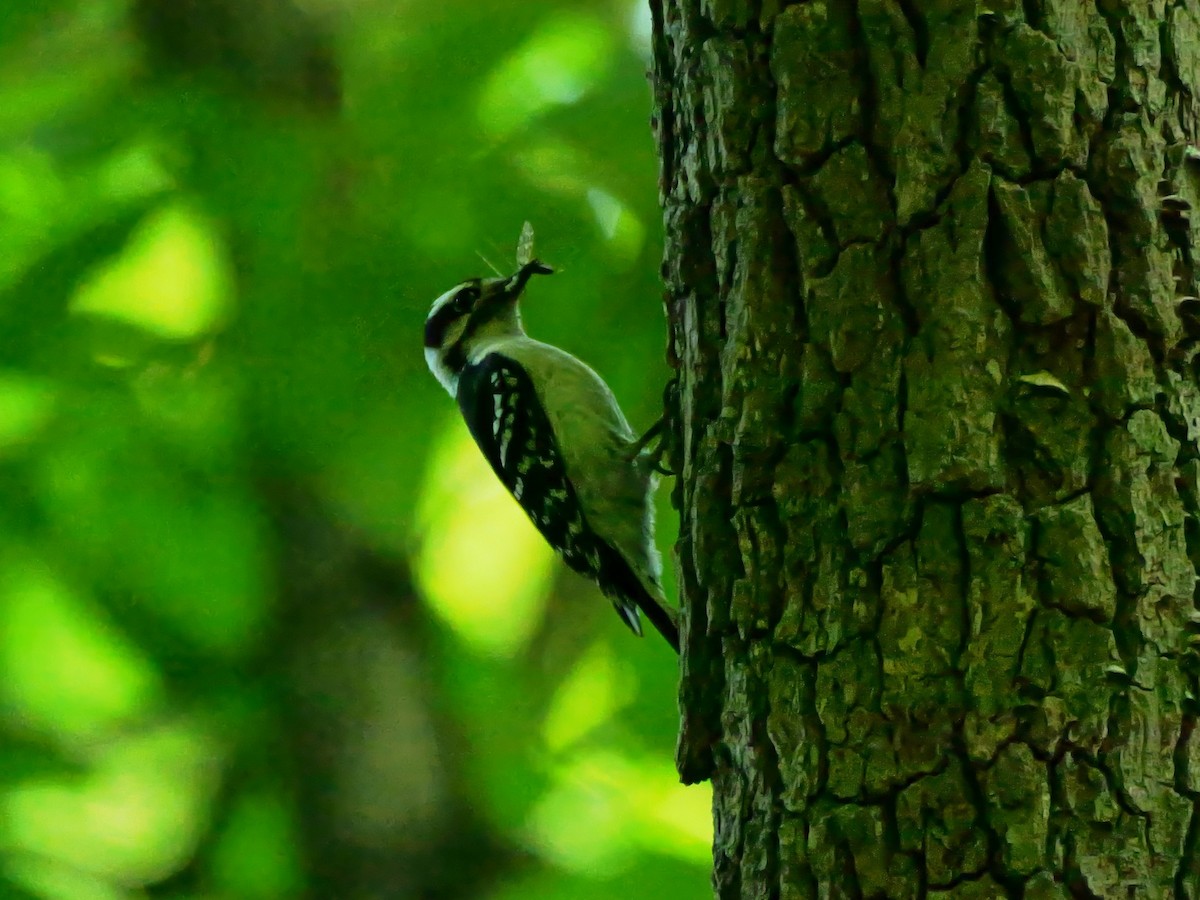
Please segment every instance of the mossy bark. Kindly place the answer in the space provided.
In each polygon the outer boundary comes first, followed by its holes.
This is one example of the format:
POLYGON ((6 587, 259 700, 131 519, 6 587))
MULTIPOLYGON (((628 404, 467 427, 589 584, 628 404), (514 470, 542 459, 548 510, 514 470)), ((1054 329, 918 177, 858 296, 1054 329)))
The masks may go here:
POLYGON ((1200 168, 1193 160, 1200 86, 1200 4, 1195 0, 807 0, 654 0, 654 81, 667 249, 664 267, 673 356, 678 362, 678 564, 684 608, 679 769, 684 781, 714 781, 714 889, 719 898, 896 897, 1200 897, 1200 736, 1197 732, 1196 590, 1200 507, 1200 285, 1195 267, 1200 168))

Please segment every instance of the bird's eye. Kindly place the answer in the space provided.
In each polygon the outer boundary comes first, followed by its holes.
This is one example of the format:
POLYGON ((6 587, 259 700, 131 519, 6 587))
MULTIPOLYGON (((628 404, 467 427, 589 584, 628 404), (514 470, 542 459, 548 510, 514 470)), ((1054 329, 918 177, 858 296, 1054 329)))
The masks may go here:
POLYGON ((470 312, 475 302, 479 298, 480 292, 477 286, 468 286, 459 291, 454 297, 452 301, 452 307, 457 315, 464 315, 470 312))

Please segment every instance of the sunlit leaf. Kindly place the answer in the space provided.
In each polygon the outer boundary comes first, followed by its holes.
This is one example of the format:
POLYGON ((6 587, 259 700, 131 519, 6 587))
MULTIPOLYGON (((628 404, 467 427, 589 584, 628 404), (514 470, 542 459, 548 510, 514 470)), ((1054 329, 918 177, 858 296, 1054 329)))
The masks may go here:
MULTIPOLYGON (((537 805, 530 822, 531 837, 538 851, 554 864, 571 871, 590 874, 612 873, 630 865, 637 848, 631 839, 625 801, 608 779, 594 780, 588 776, 595 762, 584 761, 564 770, 553 789, 537 805)), ((622 765, 621 769, 628 773, 630 767, 622 765)))
POLYGON ((674 856, 684 861, 705 865, 709 862, 712 842, 712 799, 711 786, 707 784, 685 787, 670 779, 660 777, 643 784, 638 809, 642 812, 634 818, 635 825, 634 834, 645 851, 674 856))
POLYGON ((64 861, 85 872, 106 875, 130 885, 147 884, 169 875, 188 859, 205 824, 209 801, 216 784, 220 752, 214 743, 200 731, 186 726, 165 726, 144 734, 132 736, 95 748, 92 774, 82 779, 32 779, 18 785, 0 797, 0 834, 10 847, 64 861))
MULTIPOLYGON (((118 887, 109 879, 78 870, 50 859, 31 854, 11 856, 4 864, 5 873, 14 881, 34 892, 23 896, 35 897, 39 900, 134 900, 135 896, 143 896, 118 887)), ((9 900, 9 894, 4 893, 5 885, 0 881, 0 895, 9 900)))
POLYGON ((528 122, 548 108, 577 102, 606 75, 613 55, 614 35, 607 24, 586 14, 568 13, 550 18, 521 46, 495 68, 484 87, 479 100, 479 119, 486 132, 495 137, 504 137, 528 122))
POLYGON ((636 216, 621 201, 599 188, 592 188, 587 191, 587 199, 595 216, 597 224, 608 242, 610 254, 627 267, 637 260, 641 252, 645 236, 645 228, 636 216))
POLYGON ((94 606, 86 602, 37 560, 10 548, 0 559, 0 669, 6 674, 0 681, 0 707, 8 718, 18 720, 22 727, 67 737, 82 738, 121 723, 147 710, 161 699, 161 689, 156 674, 142 654, 109 625, 94 606))
POLYGON ((488 466, 461 423, 455 422, 433 455, 420 515, 422 534, 418 573, 423 592, 434 611, 466 642, 480 651, 505 656, 518 652, 533 632, 542 611, 553 553, 488 466))
POLYGON ((609 751, 581 754, 556 770, 556 783, 534 810, 529 825, 531 838, 539 851, 556 864, 572 871, 592 873, 611 872, 629 865, 637 851, 661 853, 693 861, 708 859, 711 845, 711 790, 707 787, 681 786, 668 759, 648 765, 635 763, 632 759, 609 751))
POLYGON ((586 153, 568 142, 552 138, 544 139, 524 144, 513 156, 515 162, 529 183, 544 191, 564 194, 571 197, 584 196, 590 187, 594 173, 589 170, 590 162, 586 153))
POLYGON ((651 47, 653 35, 653 25, 652 8, 650 4, 637 0, 629 4, 629 13, 627 21, 628 40, 631 46, 648 65, 651 60, 651 47))
POLYGON ((543 733, 548 747, 554 751, 562 750, 607 721, 622 708, 633 700, 636 683, 630 667, 613 654, 612 649, 607 643, 597 642, 576 664, 572 672, 559 685, 545 719, 543 733))
POLYGON ((138 227, 124 255, 97 273, 78 292, 72 303, 72 311, 116 318, 168 339, 192 339, 215 330, 225 321, 232 303, 232 270, 211 223, 185 205, 172 205, 156 213, 138 227))

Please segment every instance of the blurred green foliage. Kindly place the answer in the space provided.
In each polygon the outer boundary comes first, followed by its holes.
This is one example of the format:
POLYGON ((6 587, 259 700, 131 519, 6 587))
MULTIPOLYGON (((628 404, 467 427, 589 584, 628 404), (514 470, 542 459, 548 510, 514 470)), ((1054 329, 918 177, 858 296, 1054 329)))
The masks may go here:
MULTIPOLYGON (((571 349, 605 374, 637 426, 655 419, 667 374, 657 271, 661 245, 646 69, 649 16, 641 0, 397 3, 392 0, 25 0, 0 6, 0 855, 0 896, 79 900, 122 898, 462 897, 487 898, 699 897, 706 891, 711 827, 707 789, 678 787, 673 769, 676 661, 657 637, 635 640, 591 585, 564 571, 487 469, 420 353, 423 318, 433 297, 464 277, 510 267, 521 222, 536 224, 539 255, 561 271, 530 289, 524 315, 533 334, 571 349)), ((663 495, 659 537, 669 548, 672 516, 663 495)))

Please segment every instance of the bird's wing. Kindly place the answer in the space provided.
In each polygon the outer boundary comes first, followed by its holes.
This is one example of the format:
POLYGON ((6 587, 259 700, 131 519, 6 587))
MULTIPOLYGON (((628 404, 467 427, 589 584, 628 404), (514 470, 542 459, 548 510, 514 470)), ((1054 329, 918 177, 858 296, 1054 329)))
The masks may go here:
MULTIPOLYGON (((578 493, 567 473, 565 461, 549 418, 525 369, 499 352, 493 352, 468 364, 460 376, 457 399, 468 429, 502 483, 512 493, 545 538, 573 569, 597 580, 613 562, 608 546, 590 530, 578 493)), ((611 598, 631 630, 640 635, 641 627, 633 597, 611 598)))
POLYGON ((573 483, 586 520, 603 523, 605 540, 625 561, 643 587, 637 595, 645 597, 644 612, 648 603, 665 603, 661 586, 661 558, 655 544, 653 489, 656 480, 650 468, 629 458, 637 440, 610 389, 596 372, 575 357, 558 348, 526 338, 512 343, 504 349, 528 372, 534 373, 541 405, 555 434, 570 434, 570 444, 561 448, 567 476, 573 483))

